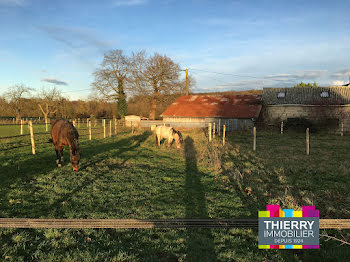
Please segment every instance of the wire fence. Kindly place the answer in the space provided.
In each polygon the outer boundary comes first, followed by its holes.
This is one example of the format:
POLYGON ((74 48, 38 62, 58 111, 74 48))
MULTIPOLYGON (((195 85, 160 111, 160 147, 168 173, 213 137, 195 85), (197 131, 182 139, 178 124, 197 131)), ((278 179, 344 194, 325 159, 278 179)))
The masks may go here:
MULTIPOLYGON (((33 124, 32 120, 28 120, 28 124, 23 121, 19 124, 8 123, 0 125, 0 147, 2 151, 6 151, 31 146, 33 154, 35 154, 35 147, 39 145, 50 144, 49 140, 51 137, 49 130, 45 131, 45 127, 48 123, 41 123, 33 124), (22 133, 18 135, 7 135, 10 134, 15 134, 17 133, 22 133)), ((136 127, 132 124, 130 127, 126 127, 124 121, 115 119, 75 119, 71 121, 77 129, 79 133, 80 141, 86 141, 94 139, 104 138, 113 136, 120 132, 128 131, 129 132, 134 133, 136 127)))
MULTIPOLYGON (((254 151, 264 150, 274 148, 296 148, 305 152, 306 155, 310 155, 316 150, 346 150, 350 145, 346 137, 346 133, 320 132, 315 133, 307 127, 303 132, 287 129, 283 126, 283 122, 279 125, 259 126, 251 126, 243 125, 241 130, 234 130, 234 122, 220 120, 212 122, 195 122, 187 123, 187 127, 183 122, 177 122, 177 128, 184 130, 190 127, 204 129, 209 142, 220 139, 224 145, 227 140, 232 144, 240 144, 244 146, 249 147, 254 151), (231 128, 225 124, 231 125, 231 128)), ((119 129, 123 128, 127 129, 133 133, 136 128, 149 128, 154 125, 159 125, 174 126, 174 123, 165 121, 155 120, 144 120, 133 122, 123 120, 111 119, 75 119, 71 121, 78 130, 81 138, 88 140, 116 135, 119 129)), ((17 124, 9 123, 0 125, 0 141, 2 150, 9 150, 31 146, 30 140, 23 141, 23 138, 30 136, 29 127, 29 123, 33 124, 33 133, 36 145, 49 144, 48 140, 50 137, 49 131, 45 131, 44 127, 47 123, 40 123, 34 124, 29 119, 27 131, 26 124, 17 124), (15 135, 7 135, 10 133, 15 135), (25 132, 29 133, 23 134, 25 132)))

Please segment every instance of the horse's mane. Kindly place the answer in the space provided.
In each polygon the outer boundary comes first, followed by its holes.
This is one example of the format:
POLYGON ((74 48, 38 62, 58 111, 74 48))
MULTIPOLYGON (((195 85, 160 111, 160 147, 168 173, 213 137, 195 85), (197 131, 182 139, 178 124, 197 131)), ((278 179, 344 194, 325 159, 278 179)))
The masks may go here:
POLYGON ((173 135, 177 134, 179 137, 181 143, 183 139, 182 140, 182 135, 180 131, 176 130, 173 128, 172 127, 172 131, 173 135))

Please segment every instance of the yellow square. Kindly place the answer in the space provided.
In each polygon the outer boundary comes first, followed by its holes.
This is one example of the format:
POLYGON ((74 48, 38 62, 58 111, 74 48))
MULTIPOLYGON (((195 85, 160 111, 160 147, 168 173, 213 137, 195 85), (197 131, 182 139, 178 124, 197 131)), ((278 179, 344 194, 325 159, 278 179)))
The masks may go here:
POLYGON ((294 211, 294 217, 302 217, 302 211, 294 211))

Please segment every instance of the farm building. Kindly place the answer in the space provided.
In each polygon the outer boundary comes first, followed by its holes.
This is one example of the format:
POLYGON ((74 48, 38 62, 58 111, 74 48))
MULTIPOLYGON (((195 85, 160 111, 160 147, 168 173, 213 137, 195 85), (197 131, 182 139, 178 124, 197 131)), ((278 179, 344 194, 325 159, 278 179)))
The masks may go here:
POLYGON ((262 118, 266 122, 272 124, 282 121, 290 122, 302 119, 314 124, 322 125, 326 125, 330 128, 334 128, 338 130, 350 131, 350 86, 337 86, 335 87, 312 87, 290 88, 264 88, 262 96, 263 106, 262 118))
POLYGON ((162 113, 163 121, 165 123, 173 126, 194 127, 203 127, 208 126, 208 123, 216 123, 217 127, 219 123, 222 125, 226 124, 227 130, 239 130, 251 128, 254 124, 254 122, 259 116, 261 108, 261 96, 257 95, 191 95, 187 96, 181 96, 162 113))
POLYGON ((140 126, 141 118, 140 116, 134 115, 128 115, 126 116, 125 117, 125 125, 129 127, 131 127, 132 124, 135 128, 136 127, 140 126))

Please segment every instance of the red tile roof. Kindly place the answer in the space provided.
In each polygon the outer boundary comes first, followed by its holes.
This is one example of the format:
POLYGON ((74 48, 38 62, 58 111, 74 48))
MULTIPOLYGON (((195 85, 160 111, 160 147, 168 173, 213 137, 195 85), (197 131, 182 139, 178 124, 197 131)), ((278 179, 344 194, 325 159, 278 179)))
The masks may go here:
POLYGON ((162 116, 187 117, 211 117, 234 118, 258 118, 261 108, 261 95, 191 95, 189 96, 181 96, 162 113, 162 116))

